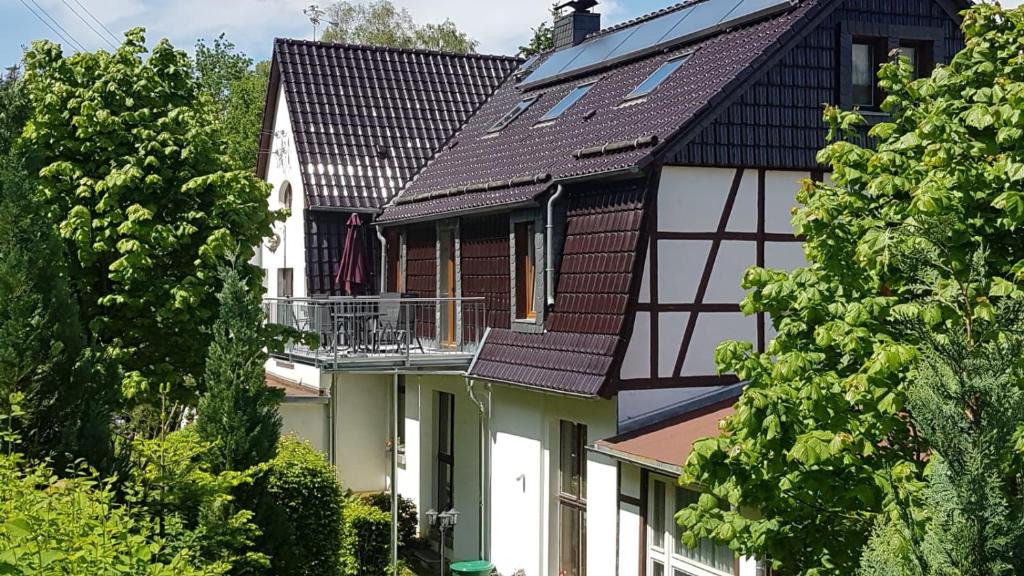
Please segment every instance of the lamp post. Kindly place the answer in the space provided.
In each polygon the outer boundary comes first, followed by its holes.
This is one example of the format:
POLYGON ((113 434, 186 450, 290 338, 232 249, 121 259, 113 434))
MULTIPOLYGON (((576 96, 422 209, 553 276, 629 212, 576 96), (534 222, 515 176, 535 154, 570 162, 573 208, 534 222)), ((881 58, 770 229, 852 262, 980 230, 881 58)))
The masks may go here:
POLYGON ((440 556, 441 576, 445 576, 446 571, 445 568, 445 535, 448 530, 455 527, 458 520, 459 513, 454 507, 449 510, 439 513, 432 509, 428 510, 425 514, 431 526, 438 526, 440 533, 440 547, 439 545, 440 556))

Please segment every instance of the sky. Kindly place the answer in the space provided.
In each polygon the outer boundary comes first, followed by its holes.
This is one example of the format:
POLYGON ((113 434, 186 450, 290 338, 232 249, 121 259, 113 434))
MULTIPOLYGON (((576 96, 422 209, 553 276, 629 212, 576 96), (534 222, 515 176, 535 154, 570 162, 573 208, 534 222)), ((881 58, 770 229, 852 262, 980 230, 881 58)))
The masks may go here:
MULTIPOLYGON (((213 38, 222 32, 243 51, 257 60, 269 58, 274 37, 311 38, 313 28, 302 9, 315 2, 325 7, 333 0, 0 0, 0 69, 19 61, 23 49, 34 39, 48 38, 60 41, 58 34, 43 24, 35 14, 43 18, 52 17, 51 26, 86 49, 110 48, 107 42, 116 42, 105 34, 111 30, 118 40, 124 31, 135 26, 145 26, 150 44, 161 38, 169 38, 175 46, 191 50, 198 38, 213 38), (89 17, 95 15, 99 23, 89 17)), ((532 27, 547 19, 552 0, 393 0, 395 4, 407 8, 419 23, 440 22, 449 17, 461 29, 480 42, 479 51, 483 53, 512 54, 529 39, 532 27)), ((671 5, 676 0, 602 0, 599 7, 605 27, 671 5)), ((1019 6, 1024 0, 1003 0, 1003 6, 1019 6)))
MULTIPOLYGON (((119 39, 124 31, 135 26, 145 26, 150 43, 165 36, 177 47, 190 49, 198 38, 213 38, 222 32, 242 50, 257 60, 268 58, 274 37, 311 38, 312 25, 303 13, 304 8, 315 2, 325 7, 333 0, 0 0, 0 68, 17 63, 23 49, 35 39, 48 38, 60 41, 58 35, 42 23, 33 12, 44 18, 50 15, 71 38, 88 50, 108 48, 105 26, 119 39), (103 26, 89 18, 90 12, 103 26)), ((549 18, 550 0, 393 0, 395 4, 407 8, 418 23, 440 22, 449 17, 461 29, 480 42, 479 51, 483 53, 511 54, 528 41, 532 27, 549 18)), ((602 0, 598 11, 602 13, 603 25, 611 25, 669 5, 674 0, 602 0)), ((60 30, 51 20, 50 25, 60 30)))

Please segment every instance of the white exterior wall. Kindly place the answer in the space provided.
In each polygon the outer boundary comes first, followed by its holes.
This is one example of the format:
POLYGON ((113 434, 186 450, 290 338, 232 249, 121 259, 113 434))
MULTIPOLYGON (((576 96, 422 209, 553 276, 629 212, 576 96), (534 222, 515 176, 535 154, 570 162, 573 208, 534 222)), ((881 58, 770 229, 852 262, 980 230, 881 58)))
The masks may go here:
POLYGON ((392 376, 343 373, 335 375, 334 395, 335 417, 335 463, 342 486, 358 493, 384 491, 388 489, 388 478, 390 474, 390 452, 388 441, 390 437, 392 376))
POLYGON ((285 401, 279 407, 279 413, 282 419, 282 436, 292 435, 309 443, 316 450, 326 455, 329 451, 329 435, 328 404, 313 402, 289 402, 285 401))
MULTIPOLYGON (((487 528, 491 560, 502 574, 510 575, 520 568, 529 576, 557 576, 557 538, 553 533, 557 504, 559 421, 567 420, 588 425, 588 443, 615 435, 615 401, 576 399, 495 385, 490 390, 490 519, 487 528)), ((428 530, 423 512, 436 507, 435 424, 437 391, 455 395, 455 506, 461 513, 455 532, 454 560, 477 559, 480 555, 480 430, 479 409, 468 396, 465 378, 458 376, 406 376, 405 463, 398 470, 398 490, 403 496, 414 500, 421 515, 421 534, 428 530)), ((587 453, 587 557, 589 574, 608 574, 608 567, 616 563, 617 464, 599 455, 587 453)), ((476 384, 477 397, 487 404, 488 394, 484 384, 476 384)))
POLYGON ((293 268, 293 296, 306 297, 304 238, 304 195, 301 174, 283 88, 279 88, 270 146, 271 153, 268 159, 266 180, 272 187, 269 204, 272 209, 282 208, 281 192, 285 183, 289 183, 292 191, 291 214, 286 221, 275 224, 274 232, 280 239, 280 245, 272 252, 266 239, 261 246, 257 260, 266 271, 267 297, 274 297, 278 295, 277 277, 279 268, 293 268))
MULTIPOLYGON (((713 351, 724 340, 746 340, 757 344, 759 319, 724 308, 737 305, 746 295, 740 285, 746 269, 758 263, 759 234, 765 234, 763 266, 788 270, 804 265, 803 251, 799 242, 778 240, 779 235, 791 235, 791 212, 802 180, 812 177, 809 173, 770 171, 761 171, 754 169, 743 170, 729 214, 725 213, 738 171, 730 168, 663 167, 658 193, 656 262, 652 262, 653 245, 649 248, 642 279, 639 302, 648 308, 637 312, 632 336, 620 373, 623 380, 670 379, 682 386, 683 380, 717 375, 713 351), (692 321, 693 333, 680 370, 676 371, 687 327, 692 321), (708 281, 701 294, 701 281, 710 262, 708 281), (727 216, 724 235, 717 234, 720 223, 727 216), (657 265, 657 286, 652 285, 652 268, 657 265), (759 211, 759 197, 763 194, 764 212, 759 211), (658 373, 652 374, 652 356, 658 373), (708 311, 707 305, 718 306, 716 311, 708 311)), ((764 338, 771 338, 770 319, 765 319, 764 338)))

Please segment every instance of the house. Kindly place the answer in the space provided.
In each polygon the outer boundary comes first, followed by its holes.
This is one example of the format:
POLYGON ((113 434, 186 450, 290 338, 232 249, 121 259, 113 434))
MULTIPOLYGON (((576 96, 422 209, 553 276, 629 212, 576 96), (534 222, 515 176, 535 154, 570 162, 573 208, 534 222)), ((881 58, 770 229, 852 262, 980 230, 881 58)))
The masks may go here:
POLYGON ((295 188, 306 204, 263 249, 270 319, 319 334, 320 346, 296 345, 267 362, 268 376, 324 392, 320 405, 306 399, 285 424, 317 436, 348 487, 361 492, 396 488, 423 512, 457 508, 462 514, 452 533, 442 538, 423 513, 420 531, 456 559, 489 558, 502 574, 696 576, 761 573, 763 566, 707 541, 692 551, 674 544, 672 513, 696 494, 673 483, 693 440, 715 431, 743 386, 733 376, 717 374, 712 352, 723 339, 747 340, 762 351, 772 336, 771 318, 741 315, 739 279, 751 264, 786 269, 802 265, 803 252, 788 223, 802 180, 828 178, 814 156, 826 142, 820 115, 824 102, 863 109, 871 122, 885 120, 873 72, 892 50, 900 50, 922 75, 960 50, 959 0, 694 0, 603 30, 590 2, 578 0, 555 22, 555 50, 527 61, 278 41, 276 48, 260 172, 280 190, 295 188), (360 239, 380 295, 340 298, 340 246, 347 235, 360 239), (364 64, 367 53, 403 61, 385 72, 364 64), (354 113, 349 106, 400 106, 409 113, 354 113), (415 75, 417 103, 391 84, 415 75), (443 58, 461 63, 450 77, 433 71, 443 58))

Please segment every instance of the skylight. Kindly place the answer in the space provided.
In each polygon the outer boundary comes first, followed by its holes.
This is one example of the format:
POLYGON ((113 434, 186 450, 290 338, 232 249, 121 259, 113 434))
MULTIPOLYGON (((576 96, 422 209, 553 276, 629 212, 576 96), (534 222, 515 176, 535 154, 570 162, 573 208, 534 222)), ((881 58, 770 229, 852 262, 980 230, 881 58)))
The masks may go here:
POLYGON ((595 82, 591 82, 576 87, 563 98, 543 116, 542 116, 538 122, 541 123, 552 121, 558 118, 584 96, 588 93, 590 89, 594 86, 595 82))
POLYGON ((652 92, 683 64, 688 59, 689 55, 684 55, 668 61, 663 64, 643 82, 625 97, 626 101, 632 100, 646 96, 652 92))
POLYGON ((488 133, 495 133, 501 131, 510 124, 531 106, 535 102, 539 99, 540 94, 532 97, 524 99, 519 102, 507 113, 487 130, 488 133))

